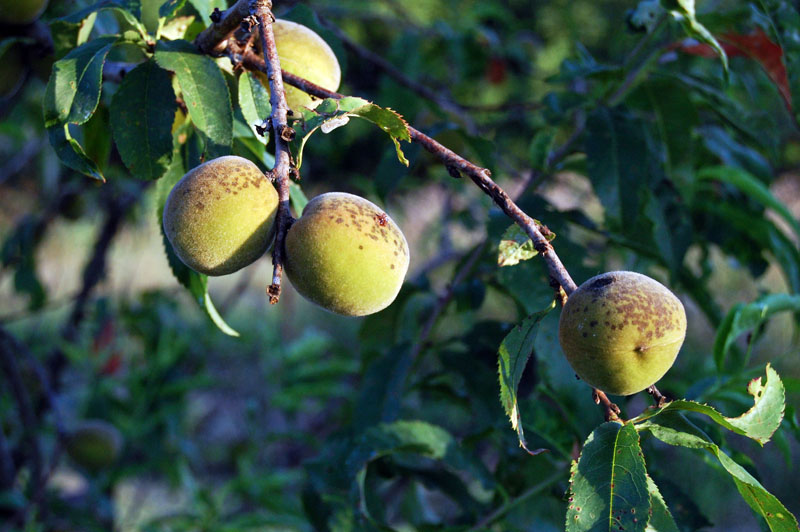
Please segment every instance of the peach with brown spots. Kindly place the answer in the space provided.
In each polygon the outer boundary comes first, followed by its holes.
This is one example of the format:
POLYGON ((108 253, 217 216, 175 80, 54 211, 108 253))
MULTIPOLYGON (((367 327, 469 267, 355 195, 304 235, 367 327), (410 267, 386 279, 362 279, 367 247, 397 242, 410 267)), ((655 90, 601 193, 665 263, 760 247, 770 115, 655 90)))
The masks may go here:
POLYGON ((409 250, 405 237, 394 221, 376 205, 365 199, 351 194, 333 192, 314 197, 306 206, 301 216, 288 231, 285 244, 286 252, 285 270, 290 281, 301 295, 329 311, 348 316, 361 316, 378 312, 393 302, 402 286, 409 263, 409 250))
POLYGON ((650 277, 630 271, 618 271, 601 274, 588 280, 570 295, 561 313, 559 328, 559 340, 567 360, 578 375, 589 384, 606 392, 617 395, 630 395, 646 389, 662 378, 673 364, 684 341, 687 323, 684 308, 679 299, 664 286, 650 277))
POLYGON ((165 233, 178 257, 189 267, 200 273, 216 276, 230 274, 252 263, 266 252, 274 235, 274 224, 278 203, 278 192, 255 164, 248 160, 237 156, 223 156, 204 163, 191 170, 174 186, 166 202, 163 217, 165 233))

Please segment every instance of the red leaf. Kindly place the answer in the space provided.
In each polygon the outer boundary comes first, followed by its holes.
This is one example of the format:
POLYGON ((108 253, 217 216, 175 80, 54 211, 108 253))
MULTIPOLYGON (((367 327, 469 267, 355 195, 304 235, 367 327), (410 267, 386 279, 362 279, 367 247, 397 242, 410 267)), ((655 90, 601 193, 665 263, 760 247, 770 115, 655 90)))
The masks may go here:
MULTIPOLYGON (((761 28, 757 28, 754 32, 746 35, 731 32, 716 36, 728 56, 732 57, 739 56, 746 56, 758 62, 778 89, 789 111, 792 112, 792 102, 788 82, 787 72, 782 60, 783 52, 779 45, 771 41, 761 28)), ((714 58, 718 55, 709 45, 699 44, 694 41, 689 44, 685 41, 675 46, 684 52, 693 55, 709 58, 714 58)))

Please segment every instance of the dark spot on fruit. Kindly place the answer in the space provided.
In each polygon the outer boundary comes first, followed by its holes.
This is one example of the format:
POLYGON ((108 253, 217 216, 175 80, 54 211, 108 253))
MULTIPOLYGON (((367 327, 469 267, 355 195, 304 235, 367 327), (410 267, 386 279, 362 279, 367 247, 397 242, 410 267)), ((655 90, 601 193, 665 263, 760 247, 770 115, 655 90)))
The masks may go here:
POLYGON ((363 245, 359 245, 359 249, 363 250, 363 248, 364 250, 363 245))
POLYGON ((612 283, 616 280, 609 276, 604 276, 592 282, 588 287, 588 288, 592 290, 596 290, 612 283))

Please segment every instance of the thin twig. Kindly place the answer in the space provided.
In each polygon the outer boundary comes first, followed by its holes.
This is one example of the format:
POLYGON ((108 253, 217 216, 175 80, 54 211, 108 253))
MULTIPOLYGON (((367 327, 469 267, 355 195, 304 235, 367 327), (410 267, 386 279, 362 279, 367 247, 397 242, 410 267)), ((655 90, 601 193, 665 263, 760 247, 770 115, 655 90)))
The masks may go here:
POLYGON ((220 55, 227 45, 228 40, 239 27, 243 20, 251 15, 249 0, 238 0, 235 4, 225 11, 212 16, 212 24, 195 37, 194 45, 203 53, 213 55, 220 55))
MULTIPOLYGON (((85 316, 90 297, 97 285, 105 277, 107 255, 113 241, 121 227, 124 218, 128 211, 136 202, 144 189, 148 186, 150 182, 138 183, 134 190, 126 194, 122 194, 118 191, 109 191, 111 197, 106 206, 106 219, 101 229, 94 246, 91 257, 83 271, 81 288, 76 297, 74 306, 67 320, 62 329, 62 336, 69 344, 77 339, 80 324, 85 316)), ((57 391, 59 387, 60 376, 66 364, 66 357, 62 349, 56 348, 47 361, 48 379, 53 389, 57 391)))
POLYGON ((272 26, 274 19, 271 0, 251 0, 250 12, 258 21, 262 52, 270 87, 271 114, 269 120, 275 142, 275 164, 271 172, 278 192, 279 202, 276 217, 276 233, 273 251, 273 273, 272 282, 268 288, 270 303, 275 305, 280 298, 282 272, 284 263, 284 245, 286 234, 292 222, 292 218, 290 210, 289 175, 291 163, 288 143, 294 138, 294 130, 287 125, 287 115, 288 111, 281 69, 272 26))
MULTIPOLYGON (((542 227, 532 218, 522 211, 503 189, 492 180, 488 169, 477 166, 413 127, 409 126, 411 140, 421 145, 440 160, 453 175, 466 175, 482 190, 487 194, 504 213, 521 227, 531 239, 535 248, 542 256, 547 264, 550 275, 558 281, 569 296, 577 287, 551 245, 542 232, 542 227)), ((341 99, 344 95, 324 88, 296 75, 283 71, 283 79, 289 84, 317 97, 341 99)), ((248 51, 238 57, 248 69, 264 70, 263 61, 255 54, 248 51)))

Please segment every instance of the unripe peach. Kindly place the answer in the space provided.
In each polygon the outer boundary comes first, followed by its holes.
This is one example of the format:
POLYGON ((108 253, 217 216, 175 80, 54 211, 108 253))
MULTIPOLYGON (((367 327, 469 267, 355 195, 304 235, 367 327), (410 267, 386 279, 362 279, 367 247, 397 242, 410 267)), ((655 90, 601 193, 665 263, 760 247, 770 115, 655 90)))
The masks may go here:
MULTIPOLYGON (((308 80, 329 90, 334 91, 338 89, 341 79, 341 70, 337 59, 332 49, 321 37, 308 27, 291 21, 278 19, 272 25, 277 50, 282 69, 308 80)), ((302 107, 313 108, 320 100, 313 101, 311 96, 297 88, 284 83, 287 104, 290 109, 297 111, 302 107)), ((264 86, 269 87, 267 76, 262 72, 257 72, 258 76, 264 86)))
POLYGON ((278 203, 277 191, 256 165, 247 159, 235 156, 223 156, 207 162, 189 171, 171 190, 164 207, 163 220, 165 233, 177 256, 189 267, 200 273, 216 276, 230 274, 252 263, 266 252, 274 235, 274 224, 278 203))
POLYGON ((290 227, 286 239, 286 274, 299 293, 311 301, 330 311, 349 316, 361 316, 378 312, 393 302, 402 285, 409 263, 408 245, 402 231, 387 214, 368 200, 351 194, 333 192, 314 197, 306 206, 301 217, 290 227))
POLYGON ((33 22, 43 13, 47 6, 49 0, 0 0, 0 22, 10 24, 27 24, 33 22))
POLYGON ((660 283, 644 275, 628 271, 618 271, 601 274, 588 280, 570 295, 561 313, 559 328, 559 340, 565 356, 576 373, 590 385, 608 393, 619 395, 631 395, 647 388, 659 380, 673 364, 685 337, 687 323, 684 308, 679 299, 660 283))
POLYGON ((68 454, 77 464, 91 471, 99 471, 110 467, 117 459, 123 444, 122 436, 117 428, 107 422, 100 420, 88 420, 82 422, 68 435, 66 443, 66 450, 68 454))

